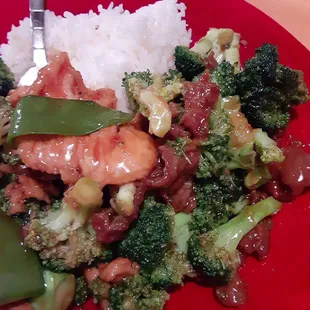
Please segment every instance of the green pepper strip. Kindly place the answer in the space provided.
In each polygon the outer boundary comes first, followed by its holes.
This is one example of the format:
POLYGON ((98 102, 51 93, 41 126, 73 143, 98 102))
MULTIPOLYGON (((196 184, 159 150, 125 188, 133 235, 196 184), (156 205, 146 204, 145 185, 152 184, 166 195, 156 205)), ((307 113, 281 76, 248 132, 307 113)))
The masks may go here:
POLYGON ((65 99, 59 99, 35 96, 26 96, 21 99, 17 105, 14 111, 8 136, 8 143, 11 144, 13 139, 19 136, 31 134, 50 134, 70 136, 76 136, 87 135, 100 129, 114 125, 125 123, 133 119, 133 115, 101 106, 92 101, 73 100, 65 99))
POLYGON ((18 301, 23 299, 36 297, 42 294, 45 290, 43 273, 39 259, 36 253, 32 250, 24 246, 21 240, 21 233, 20 229, 13 219, 0 210, 0 281, 0 306, 10 303, 18 301))

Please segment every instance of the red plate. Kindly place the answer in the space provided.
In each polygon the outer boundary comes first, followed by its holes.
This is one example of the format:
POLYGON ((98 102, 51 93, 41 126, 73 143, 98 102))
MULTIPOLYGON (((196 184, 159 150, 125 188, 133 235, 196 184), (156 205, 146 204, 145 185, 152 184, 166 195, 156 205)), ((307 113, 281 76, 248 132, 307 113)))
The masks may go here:
MULTIPOLYGON (((252 310, 293 310, 310 309, 310 193, 299 197, 291 204, 287 204, 283 209, 274 219, 274 226, 271 237, 271 254, 262 262, 258 262, 253 259, 248 259, 246 265, 242 270, 241 274, 248 288, 248 304, 241 309, 252 310)), ((183 0, 187 5, 187 22, 193 30, 193 40, 197 39, 203 35, 209 27, 229 27, 242 34, 243 38, 248 42, 247 48, 242 51, 242 59, 252 56, 255 47, 264 42, 268 42, 278 46, 281 62, 294 68, 303 70, 308 85, 310 86, 310 53, 306 49, 281 27, 265 15, 243 1, 183 0)), ((190 283, 183 288, 172 294, 167 306, 168 310, 179 309, 198 310, 207 309, 212 310, 224 309, 213 300, 212 290, 190 283)), ((15 1, 1 1, 0 36, 0 42, 4 42, 6 32, 10 30, 11 24, 17 24, 18 20, 27 15, 27 1, 15 1)), ((304 143, 310 144, 310 105, 306 104, 297 108, 297 118, 293 120, 287 130, 286 135, 290 134, 304 143)), ((64 1, 56 0, 47 0, 47 7, 59 14, 66 10, 76 13, 86 12, 91 9, 96 9, 97 4, 107 5, 109 1, 103 0, 90 0, 84 1, 68 0, 64 1)), ((124 3, 126 9, 132 10, 155 1, 139 0, 115 0, 115 4, 124 3)), ((83 309, 94 310, 94 306, 89 304, 83 309)))

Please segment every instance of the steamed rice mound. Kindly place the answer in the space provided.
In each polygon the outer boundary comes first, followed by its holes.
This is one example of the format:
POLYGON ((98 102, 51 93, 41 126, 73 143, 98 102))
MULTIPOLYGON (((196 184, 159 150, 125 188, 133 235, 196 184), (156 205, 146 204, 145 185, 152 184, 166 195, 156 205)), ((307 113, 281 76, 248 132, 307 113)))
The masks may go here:
MULTIPOLYGON (((66 51, 74 67, 80 71, 87 87, 95 88, 109 87, 115 89, 118 100, 118 108, 126 111, 127 101, 124 91, 120 85, 125 72, 129 72, 149 69, 153 72, 163 73, 174 66, 172 59, 173 52, 176 45, 190 45, 191 31, 186 29, 186 22, 182 19, 185 15, 185 5, 172 0, 164 0, 142 8, 133 13, 124 10, 122 5, 114 7, 112 2, 106 10, 99 4, 98 13, 91 11, 85 14, 74 15, 66 11, 63 16, 56 16, 52 11, 46 11, 46 43, 48 57, 60 51, 66 51)), ((13 26, 11 32, 8 33, 8 44, 1 44, 0 51, 3 59, 15 75, 17 81, 32 65, 32 44, 29 18, 24 18, 18 27, 13 26)))

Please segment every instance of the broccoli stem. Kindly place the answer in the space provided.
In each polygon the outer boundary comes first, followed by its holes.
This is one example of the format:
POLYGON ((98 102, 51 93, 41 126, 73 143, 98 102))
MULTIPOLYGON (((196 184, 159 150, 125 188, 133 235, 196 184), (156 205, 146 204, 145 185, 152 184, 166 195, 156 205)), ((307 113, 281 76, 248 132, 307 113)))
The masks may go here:
POLYGON ((270 197, 253 205, 249 205, 244 209, 238 215, 232 219, 227 223, 222 225, 217 229, 218 237, 215 243, 215 248, 224 248, 230 252, 234 252, 242 238, 246 234, 256 226, 261 220, 270 215, 275 213, 280 209, 282 204, 276 200, 272 197, 270 197))

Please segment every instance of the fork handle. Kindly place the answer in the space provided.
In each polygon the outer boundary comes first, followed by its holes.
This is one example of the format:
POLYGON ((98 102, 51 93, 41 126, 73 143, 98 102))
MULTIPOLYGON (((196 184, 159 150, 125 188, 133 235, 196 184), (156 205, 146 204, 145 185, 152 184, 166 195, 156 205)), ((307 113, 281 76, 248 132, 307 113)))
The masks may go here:
POLYGON ((45 66, 47 63, 45 48, 45 11, 44 0, 29 0, 30 19, 32 34, 33 60, 36 66, 45 66))

